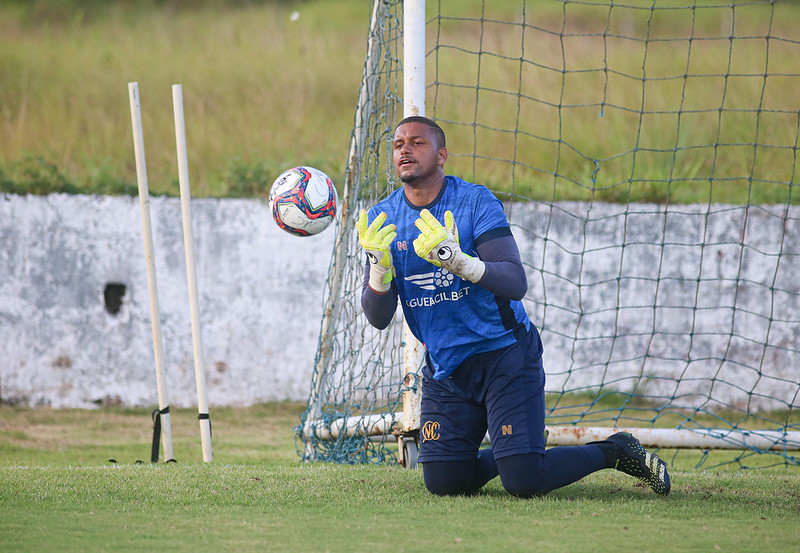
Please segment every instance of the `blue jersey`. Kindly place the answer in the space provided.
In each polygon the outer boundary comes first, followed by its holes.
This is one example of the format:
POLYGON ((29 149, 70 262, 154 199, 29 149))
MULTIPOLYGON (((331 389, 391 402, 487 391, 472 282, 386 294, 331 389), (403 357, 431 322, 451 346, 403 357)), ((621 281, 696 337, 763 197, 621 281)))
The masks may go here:
POLYGON ((402 188, 395 191, 387 198, 374 206, 369 213, 370 223, 380 212, 387 212, 387 222, 397 225, 397 238, 390 248, 397 275, 392 284, 397 290, 407 324, 416 338, 425 345, 432 363, 436 380, 446 378, 465 360, 475 354, 499 349, 515 343, 514 329, 522 324, 529 329, 530 323, 521 301, 499 298, 480 286, 433 265, 420 257, 414 252, 413 241, 421 233, 414 224, 422 208, 426 208, 443 224, 445 211, 451 210, 457 227, 460 247, 467 255, 476 256, 476 240, 496 233, 509 234, 510 230, 501 202, 484 186, 469 183, 457 177, 447 176, 440 193, 430 205, 418 207, 408 201, 402 188))

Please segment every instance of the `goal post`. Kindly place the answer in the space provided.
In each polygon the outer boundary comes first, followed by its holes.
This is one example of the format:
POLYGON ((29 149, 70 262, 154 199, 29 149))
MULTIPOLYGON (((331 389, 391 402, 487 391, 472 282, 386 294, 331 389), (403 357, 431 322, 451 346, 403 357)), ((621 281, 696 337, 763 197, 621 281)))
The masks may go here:
POLYGON ((393 174, 391 141, 394 125, 405 115, 423 114, 438 121, 448 134, 448 172, 488 186, 503 202, 529 278, 525 307, 541 332, 545 350, 548 445, 572 445, 602 438, 617 429, 630 429, 649 447, 670 449, 699 466, 800 464, 800 250, 800 213, 797 206, 800 132, 800 99, 790 91, 800 89, 800 42, 794 37, 800 14, 788 1, 719 4, 686 0, 663 1, 481 0, 442 2, 375 0, 345 179, 345 193, 325 295, 325 309, 307 409, 297 430, 298 450, 304 459, 349 463, 410 461, 419 420, 421 347, 406 330, 400 310, 384 332, 370 328, 359 306, 364 260, 354 229, 355 216, 400 186, 393 174), (735 452, 714 458, 716 449, 735 452))
MULTIPOLYGON (((707 428, 688 430, 666 428, 575 426, 548 426, 546 428, 548 436, 548 445, 572 446, 586 444, 587 442, 604 440, 609 434, 617 432, 627 432, 635 434, 638 440, 646 447, 682 449, 722 450, 751 448, 763 451, 797 451, 800 447, 797 438, 796 432, 761 430, 755 431, 707 428)), ((330 441, 361 436, 376 437, 380 438, 392 434, 401 434, 405 431, 411 431, 403 421, 404 413, 387 413, 359 418, 339 418, 317 428, 316 438, 330 441)))
MULTIPOLYGON (((403 117, 426 116, 426 22, 425 18, 426 6, 425 0, 405 0, 403 6, 403 96, 404 104, 403 117)), ((424 347, 415 337, 408 326, 403 324, 403 365, 405 374, 402 401, 402 417, 394 432, 398 440, 398 460, 405 468, 415 468, 417 464, 419 440, 419 431, 421 423, 421 380, 418 372, 424 357, 424 347)))

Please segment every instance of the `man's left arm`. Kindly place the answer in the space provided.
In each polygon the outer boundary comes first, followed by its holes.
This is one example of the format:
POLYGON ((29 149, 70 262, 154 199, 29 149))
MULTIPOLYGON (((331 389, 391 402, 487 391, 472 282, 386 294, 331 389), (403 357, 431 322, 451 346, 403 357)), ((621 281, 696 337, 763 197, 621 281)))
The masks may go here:
POLYGON ((476 283, 499 297, 515 300, 521 300, 527 292, 527 278, 516 241, 507 226, 508 232, 484 241, 478 238, 476 250, 479 257, 484 263, 484 273, 476 283))
POLYGON ((461 251, 457 226, 451 211, 446 211, 444 225, 435 218, 427 209, 423 209, 415 223, 421 234, 414 240, 413 244, 416 254, 437 266, 445 268, 455 275, 480 285, 497 296, 510 299, 521 299, 527 291, 527 281, 517 246, 509 227, 503 226, 486 232, 475 240, 478 258, 461 251))

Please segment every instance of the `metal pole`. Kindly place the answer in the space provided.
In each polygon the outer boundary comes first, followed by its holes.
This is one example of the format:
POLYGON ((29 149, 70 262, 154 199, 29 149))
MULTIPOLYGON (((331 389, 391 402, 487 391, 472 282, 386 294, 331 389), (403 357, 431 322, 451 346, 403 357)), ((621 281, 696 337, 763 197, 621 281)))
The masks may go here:
POLYGON ((548 446, 553 445, 563 446, 582 445, 590 441, 604 440, 612 434, 621 431, 632 433, 645 447, 676 449, 710 449, 743 450, 752 448, 773 451, 800 450, 800 432, 787 432, 764 430, 724 429, 683 429, 637 428, 633 427, 623 428, 557 426, 548 426, 548 446))
POLYGON ((426 49, 425 22, 425 0, 405 0, 403 17, 404 81, 404 117, 413 116, 425 116, 426 67, 425 63, 426 49))

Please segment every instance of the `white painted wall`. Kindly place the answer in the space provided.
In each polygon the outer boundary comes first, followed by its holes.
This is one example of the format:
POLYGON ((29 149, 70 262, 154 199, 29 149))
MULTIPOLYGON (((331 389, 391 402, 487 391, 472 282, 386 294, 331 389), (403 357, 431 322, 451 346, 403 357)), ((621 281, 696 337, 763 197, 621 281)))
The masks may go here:
POLYGON ((674 407, 699 408, 786 409, 800 399, 800 208, 781 206, 677 205, 570 203, 553 206, 531 203, 513 205, 511 218, 524 260, 530 264, 527 310, 542 332, 548 390, 579 390, 588 386, 654 396, 674 407))
MULTIPOLYGON (((510 210, 514 231, 528 267, 531 292, 526 303, 533 320, 542 328, 549 388, 618 379, 622 388, 643 384, 653 393, 702 400, 710 389, 724 402, 761 402, 762 396, 777 398, 784 407, 799 397, 800 223, 795 209, 787 214, 784 207, 739 209, 675 206, 666 214, 660 206, 622 206, 595 204, 513 205, 510 210), (631 278, 616 281, 621 265, 631 278)), ((0 196, 0 402, 80 408, 107 404, 156 405, 157 397, 140 208, 138 198, 58 195, 29 197, 0 196), (124 283, 127 290, 121 311, 115 316, 105 311, 103 288, 110 282, 124 283)), ((265 204, 256 200, 196 199, 192 205, 208 395, 211 405, 245 405, 272 400, 307 399, 321 320, 324 287, 334 238, 333 228, 309 239, 290 236, 274 226, 265 204)), ((172 406, 196 406, 192 345, 179 199, 154 197, 151 202, 169 400, 172 406)))
MULTIPOLYGON (((158 404, 140 206, 137 198, 55 195, 45 197, 0 196, 0 398, 5 402, 60 407, 83 407, 120 402, 129 406, 158 404), (116 316, 106 312, 103 291, 107 282, 125 283, 127 290, 121 311, 116 316)), ((277 229, 262 201, 195 199, 192 205, 203 345, 209 401, 212 405, 247 404, 269 400, 304 399, 308 393, 322 310, 323 292, 334 235, 332 227, 314 237, 298 238, 277 229)), ((151 204, 168 395, 172 406, 196 405, 192 341, 179 199, 153 197, 151 204)))

